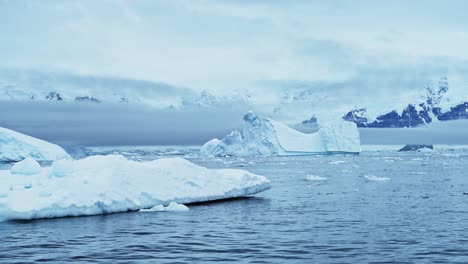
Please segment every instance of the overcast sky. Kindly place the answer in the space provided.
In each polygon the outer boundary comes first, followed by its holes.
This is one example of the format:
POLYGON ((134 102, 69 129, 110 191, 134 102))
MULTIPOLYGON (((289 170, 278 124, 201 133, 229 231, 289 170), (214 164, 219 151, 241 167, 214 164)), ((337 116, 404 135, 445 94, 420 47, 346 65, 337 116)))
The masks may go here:
POLYGON ((324 82, 350 83, 349 89, 363 89, 352 85, 360 80, 372 80, 373 90, 376 83, 388 90, 397 79, 401 89, 409 89, 416 84, 422 86, 447 74, 454 89, 466 90, 468 48, 468 0, 414 0, 410 1, 340 0, 269 1, 263 0, 193 0, 136 0, 132 1, 116 0, 46 0, 40 1, 0 0, 0 67, 58 70, 82 74, 107 75, 160 81, 200 89, 226 90, 240 87, 244 88, 279 81, 324 82))

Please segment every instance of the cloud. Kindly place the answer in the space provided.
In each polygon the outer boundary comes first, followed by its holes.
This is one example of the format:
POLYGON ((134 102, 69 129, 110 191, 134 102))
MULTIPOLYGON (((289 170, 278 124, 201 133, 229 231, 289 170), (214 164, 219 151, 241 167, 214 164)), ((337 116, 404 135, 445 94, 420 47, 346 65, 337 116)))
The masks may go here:
MULTIPOLYGON (((368 86, 390 87, 399 80, 411 78, 421 85, 447 73, 449 78, 461 84, 467 83, 463 73, 468 57, 468 20, 463 12, 468 4, 462 0, 439 1, 394 1, 382 3, 369 0, 347 1, 343 0, 327 1, 262 1, 211 0, 189 1, 185 0, 163 1, 138 0, 134 1, 97 1, 81 0, 59 1, 52 0, 40 1, 0 1, 0 30, 4 39, 0 44, 0 66, 68 71, 83 74, 118 76, 159 81, 200 89, 209 89, 222 92, 240 88, 253 89, 260 81, 293 80, 308 82, 349 82, 346 86, 358 93, 363 87, 354 88, 355 80, 374 84, 368 86)), ((391 93, 395 88, 381 88, 391 93)))

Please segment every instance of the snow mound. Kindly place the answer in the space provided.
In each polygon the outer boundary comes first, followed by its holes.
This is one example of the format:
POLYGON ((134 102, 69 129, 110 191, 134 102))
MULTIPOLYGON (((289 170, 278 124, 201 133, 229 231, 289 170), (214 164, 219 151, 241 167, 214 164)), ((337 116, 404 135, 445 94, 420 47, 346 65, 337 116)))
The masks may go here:
POLYGON ((337 153, 359 153, 361 150, 359 133, 356 124, 343 121, 328 123, 321 127, 316 133, 306 134, 293 129, 280 123, 265 117, 259 116, 252 112, 248 112, 244 117, 244 128, 242 134, 238 131, 234 131, 221 140, 217 139, 213 139, 204 144, 200 151, 200 155, 211 156, 264 156, 287 155, 297 155, 337 153))
MULTIPOLYGON (((166 205, 174 202, 183 204, 216 200, 252 195, 270 188, 270 181, 266 178, 243 170, 233 169, 212 170, 194 164, 182 158, 168 158, 145 162, 140 162, 128 160, 122 156, 111 155, 107 156, 91 156, 84 159, 64 162, 58 161, 50 167, 42 168, 39 173, 28 177, 19 177, 8 170, 0 171, 0 219, 28 219, 91 215, 130 211, 137 211, 141 209, 153 208, 158 205, 166 205)), ((182 207, 173 205, 164 210, 174 210, 182 207)))
POLYGON ((41 169, 40 165, 37 161, 29 157, 17 163, 15 163, 11 169, 11 174, 31 175, 37 174, 40 173, 41 169))
POLYGON ((12 130, 0 127, 0 162, 5 162, 20 161, 28 157, 30 157, 38 161, 51 161, 61 159, 71 159, 71 158, 64 149, 59 146, 33 137, 16 132, 12 130))
POLYGON ((141 212, 163 212, 167 211, 172 212, 177 212, 188 211, 189 209, 188 207, 183 204, 180 204, 175 202, 171 202, 168 206, 160 205, 155 206, 149 209, 142 209, 138 211, 141 212))

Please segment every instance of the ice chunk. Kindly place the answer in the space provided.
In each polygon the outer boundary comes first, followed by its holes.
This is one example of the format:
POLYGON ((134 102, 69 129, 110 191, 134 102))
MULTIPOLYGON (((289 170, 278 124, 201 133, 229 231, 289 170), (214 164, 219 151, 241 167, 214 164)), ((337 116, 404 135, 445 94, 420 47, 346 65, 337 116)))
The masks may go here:
POLYGON ((201 155, 212 156, 263 156, 286 155, 302 155, 322 153, 359 153, 361 150, 359 133, 356 124, 343 121, 326 124, 319 129, 317 133, 306 134, 293 129, 273 120, 257 115, 252 112, 248 112, 244 117, 244 128, 242 134, 238 131, 234 131, 230 134, 221 140, 213 139, 207 142, 200 150, 201 155))
POLYGON ((0 127, 0 162, 5 161, 9 162, 14 161, 20 161, 28 157, 33 158, 38 161, 51 161, 59 159, 71 159, 64 149, 59 146, 33 137, 16 132, 12 130, 0 127))
MULTIPOLYGON (((0 217, 8 219, 26 219, 89 215, 140 210, 174 202, 183 204, 246 196, 270 189, 270 183, 267 178, 237 169, 226 169, 214 170, 201 167, 181 158, 167 158, 146 162, 128 160, 122 156, 110 155, 108 156, 91 156, 83 159, 66 162, 59 161, 50 167, 41 168, 40 173, 32 177, 19 177, 8 170, 0 171, 0 186, 13 186, 8 190, 0 190, 4 197, 0 199, 0 217), (30 189, 24 189, 27 184, 30 189)), ((168 210, 177 207, 173 205, 168 210)))
POLYGON ((32 175, 37 174, 41 172, 41 167, 37 161, 29 157, 19 162, 15 163, 11 169, 11 173, 13 174, 32 175))
POLYGON ((311 175, 307 175, 306 178, 306 180, 311 181, 323 181, 327 180, 327 178, 319 176, 311 175))
POLYGON ((155 212, 170 211, 175 212, 188 211, 189 209, 188 207, 183 204, 180 204, 175 202, 171 202, 168 206, 158 205, 153 207, 149 209, 142 209, 138 211, 141 212, 155 212))
POLYGON ((329 162, 330 165, 334 165, 345 164, 346 162, 347 161, 337 160, 339 161, 335 161, 329 162))
POLYGON ((387 177, 380 177, 372 175, 368 175, 364 176, 367 180, 372 181, 387 181, 391 179, 387 177))

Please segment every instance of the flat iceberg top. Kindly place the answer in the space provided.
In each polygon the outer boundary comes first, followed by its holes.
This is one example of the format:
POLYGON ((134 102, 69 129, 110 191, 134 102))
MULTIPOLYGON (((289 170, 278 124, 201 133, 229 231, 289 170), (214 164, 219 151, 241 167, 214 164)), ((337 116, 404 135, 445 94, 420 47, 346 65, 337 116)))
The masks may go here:
POLYGON ((246 196, 270 189, 270 181, 265 177, 253 174, 243 170, 231 169, 212 170, 194 164, 182 158, 168 158, 145 162, 127 160, 122 156, 110 155, 108 156, 93 156, 80 160, 62 160, 54 162, 51 167, 42 168, 40 172, 34 175, 14 174, 7 170, 0 172, 0 219, 28 219, 91 215, 130 211, 153 208, 159 205, 168 205, 172 202, 183 204, 246 196))
POLYGON ((64 149, 57 145, 8 129, 0 127, 0 162, 20 161, 28 157, 33 158, 38 161, 52 161, 60 159, 71 159, 71 158, 64 149))
POLYGON ((292 155, 322 154, 333 153, 357 153, 361 152, 360 137, 356 124, 349 122, 341 121, 328 123, 320 127, 317 132, 308 134, 298 131, 271 119, 256 115, 252 112, 248 112, 244 117, 244 128, 242 132, 234 131, 221 140, 213 139, 204 144, 200 151, 200 155, 211 156, 259 156, 292 155))

